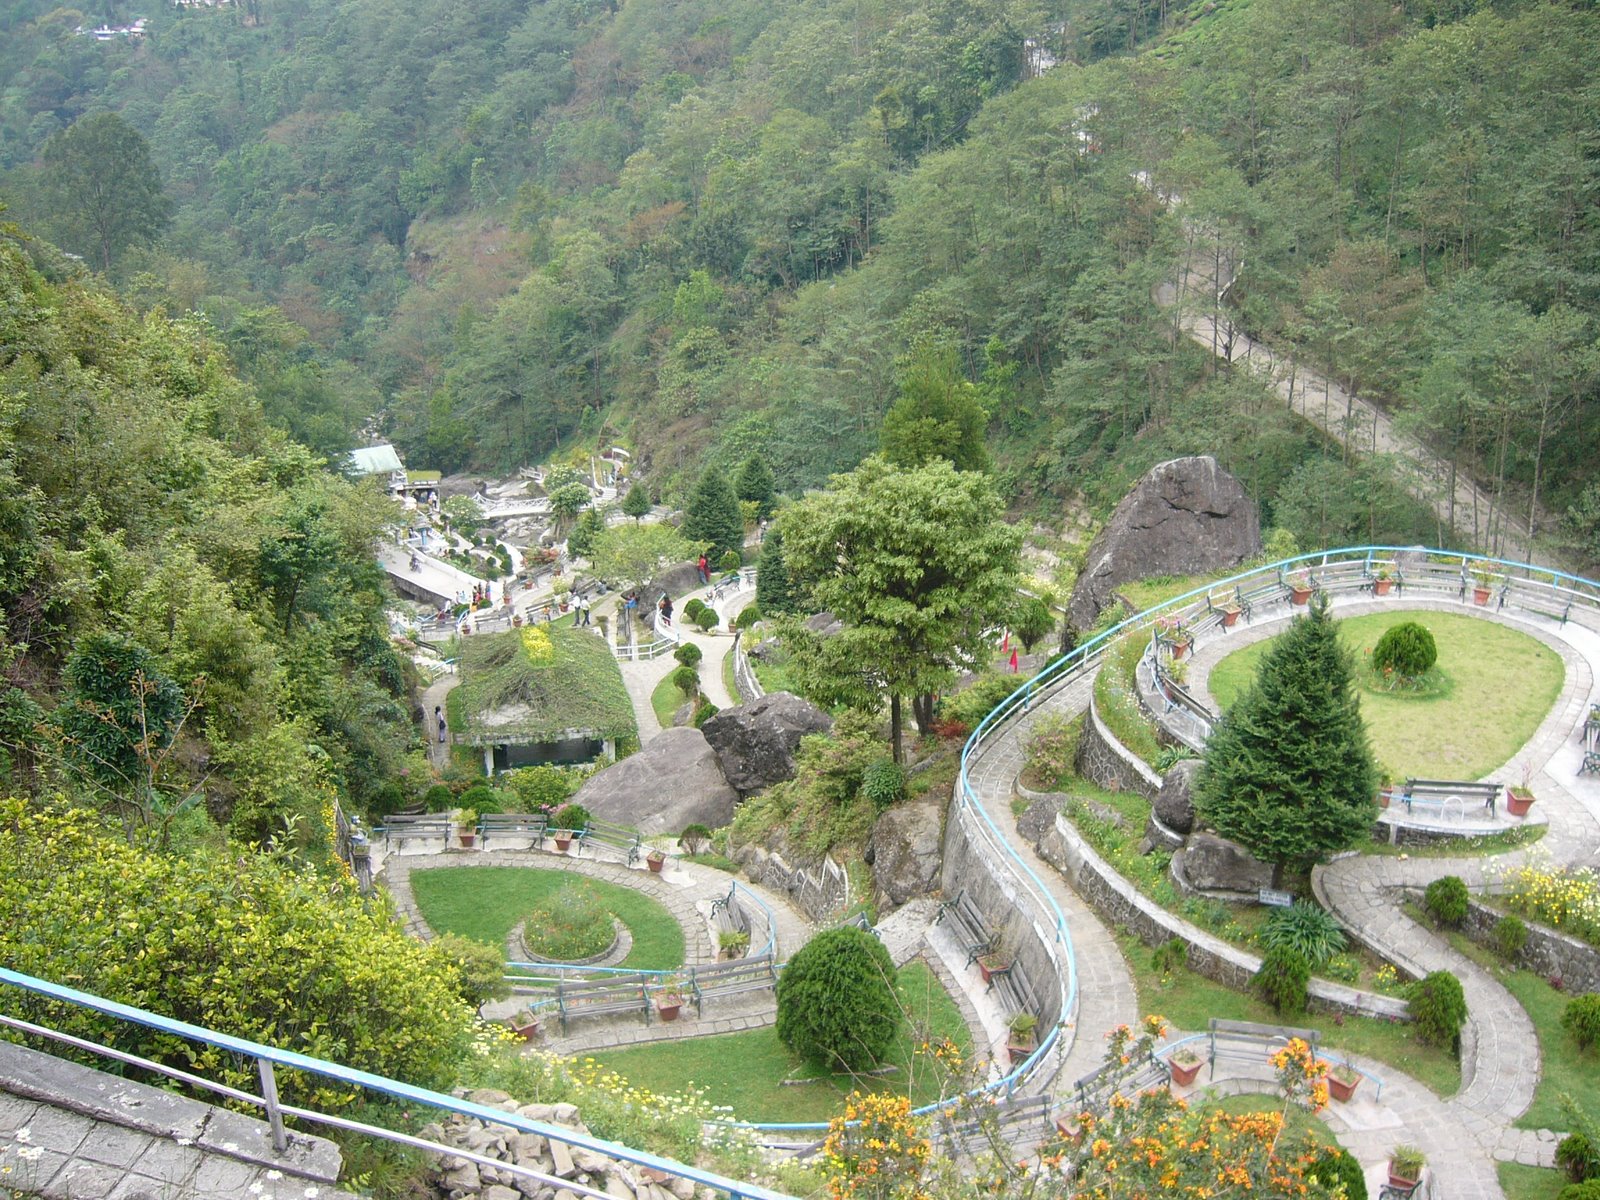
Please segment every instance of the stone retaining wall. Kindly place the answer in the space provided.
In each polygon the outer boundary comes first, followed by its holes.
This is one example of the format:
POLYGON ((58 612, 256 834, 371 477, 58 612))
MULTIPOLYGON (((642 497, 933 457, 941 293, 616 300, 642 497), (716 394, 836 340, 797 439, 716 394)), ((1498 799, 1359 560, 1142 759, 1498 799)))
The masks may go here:
POLYGON ((1108 791, 1132 790, 1152 801, 1161 788, 1161 777, 1115 737, 1099 718, 1095 702, 1092 695, 1078 743, 1075 766, 1078 773, 1108 791))
MULTIPOLYGON (((1149 946, 1160 945, 1176 937, 1187 944, 1187 965, 1197 973, 1237 989, 1247 989, 1260 964, 1260 959, 1168 912, 1137 890, 1090 847, 1065 816, 1058 812, 1037 843, 1038 852, 1064 875, 1078 893, 1108 921, 1130 930, 1149 946)), ((1309 988, 1313 1008, 1322 1011, 1337 1011, 1396 1019, 1408 1019, 1405 1001, 1314 978, 1309 988)))
MULTIPOLYGON (((1547 978, 1559 978, 1565 991, 1569 993, 1600 992, 1600 950, 1582 941, 1522 917, 1529 934, 1525 946, 1516 959, 1517 964, 1547 978)), ((1462 930, 1475 942, 1493 948, 1493 927, 1503 914, 1476 900, 1469 900, 1469 913, 1462 930)), ((1420 891, 1414 897, 1420 900, 1420 891)))
POLYGON ((740 846, 734 856, 752 882, 782 894, 813 923, 824 925, 832 922, 849 904, 848 878, 843 869, 827 859, 813 865, 791 865, 778 853, 754 845, 740 846))
POLYGON ((1035 915, 1036 907, 998 857, 1001 852, 995 849, 979 827, 982 819, 959 801, 959 786, 946 822, 941 884, 946 899, 952 899, 962 890, 983 916, 990 929, 999 932, 1015 961, 1022 967, 1041 1004, 1038 1026, 1044 1031, 1071 1014, 1060 1013, 1061 988, 1057 985, 1064 965, 1057 957, 1054 927, 1043 925, 1035 915))

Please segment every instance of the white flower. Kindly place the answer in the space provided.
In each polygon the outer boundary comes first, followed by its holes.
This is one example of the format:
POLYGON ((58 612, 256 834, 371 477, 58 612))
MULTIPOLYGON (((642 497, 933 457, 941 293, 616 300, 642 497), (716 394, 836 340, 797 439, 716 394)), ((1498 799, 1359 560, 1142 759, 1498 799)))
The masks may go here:
POLYGON ((282 1172, 276 1169, 269 1169, 264 1177, 268 1180, 275 1181, 282 1179, 282 1172))
POLYGON ((320 1190, 316 1186, 306 1187, 304 1194, 307 1200, 314 1200, 320 1194, 320 1190))
POLYGON ((263 1185, 261 1181, 257 1180, 251 1184, 248 1190, 251 1195, 260 1195, 263 1191, 263 1185))
POLYGON ((31 1138, 31 1127, 24 1127, 14 1132, 13 1136, 14 1140, 20 1143, 28 1143, 31 1138))
POLYGON ((17 1156, 22 1159, 32 1161, 37 1159, 42 1156, 44 1149, 42 1146, 28 1146, 18 1151, 17 1156))

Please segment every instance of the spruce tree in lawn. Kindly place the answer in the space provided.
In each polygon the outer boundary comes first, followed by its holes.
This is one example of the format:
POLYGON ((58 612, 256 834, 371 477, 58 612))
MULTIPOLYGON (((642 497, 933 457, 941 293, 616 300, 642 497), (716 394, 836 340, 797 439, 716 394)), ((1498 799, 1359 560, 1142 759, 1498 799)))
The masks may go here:
POLYGON ((757 504, 757 519, 768 519, 775 507, 775 483, 773 474, 765 459, 758 455, 752 455, 742 465, 735 486, 736 495, 739 500, 757 504))
POLYGON ((714 466, 707 468, 696 485, 687 506, 680 533, 690 542, 708 546, 707 556, 714 562, 729 551, 741 552, 744 538, 744 525, 737 498, 725 472, 714 466))
POLYGON ((633 518, 636 522, 649 513, 652 506, 649 496, 642 484, 634 483, 622 501, 622 510, 624 514, 633 518))
POLYGON ((756 588, 756 602, 762 614, 779 615, 798 611, 799 605, 795 596, 795 590, 785 562, 781 528, 772 528, 761 545, 756 588))
POLYGON ((1278 876, 1287 865, 1304 865, 1358 842, 1374 822, 1377 775, 1367 734, 1351 684, 1353 669, 1348 652, 1341 646, 1324 597, 1305 616, 1296 618, 1265 654, 1254 682, 1213 730, 1196 785, 1196 810, 1205 823, 1275 866, 1278 876))

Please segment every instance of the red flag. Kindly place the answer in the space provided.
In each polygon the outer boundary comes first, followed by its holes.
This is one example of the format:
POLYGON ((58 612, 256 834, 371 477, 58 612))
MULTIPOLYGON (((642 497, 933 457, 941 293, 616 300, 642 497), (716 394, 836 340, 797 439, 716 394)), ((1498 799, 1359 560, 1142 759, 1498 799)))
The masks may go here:
POLYGON ((1013 650, 1010 655, 1009 666, 1012 673, 1019 673, 1019 663, 1017 651, 1013 650))
POLYGON ((1009 631, 1007 630, 1004 635, 1001 649, 1004 654, 1009 648, 1009 631))

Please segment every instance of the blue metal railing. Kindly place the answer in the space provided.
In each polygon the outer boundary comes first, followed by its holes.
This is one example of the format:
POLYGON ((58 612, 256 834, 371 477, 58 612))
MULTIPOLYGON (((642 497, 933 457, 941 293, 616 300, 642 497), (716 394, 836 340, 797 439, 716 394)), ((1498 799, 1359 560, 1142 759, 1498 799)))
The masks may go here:
MULTIPOLYGON (((687 1180, 741 1200, 791 1200, 785 1194, 563 1127, 536 1121, 511 1113, 337 1064, 220 1033, 0 967, 0 983, 191 1041, 213 1046, 255 1060, 261 1068, 265 1095, 261 1100, 281 1151, 284 1114, 318 1122, 325 1116, 278 1103, 272 1067, 292 1068, 403 1100, 513 1128, 687 1180)), ((371 1130, 380 1137, 389 1131, 371 1130)))

